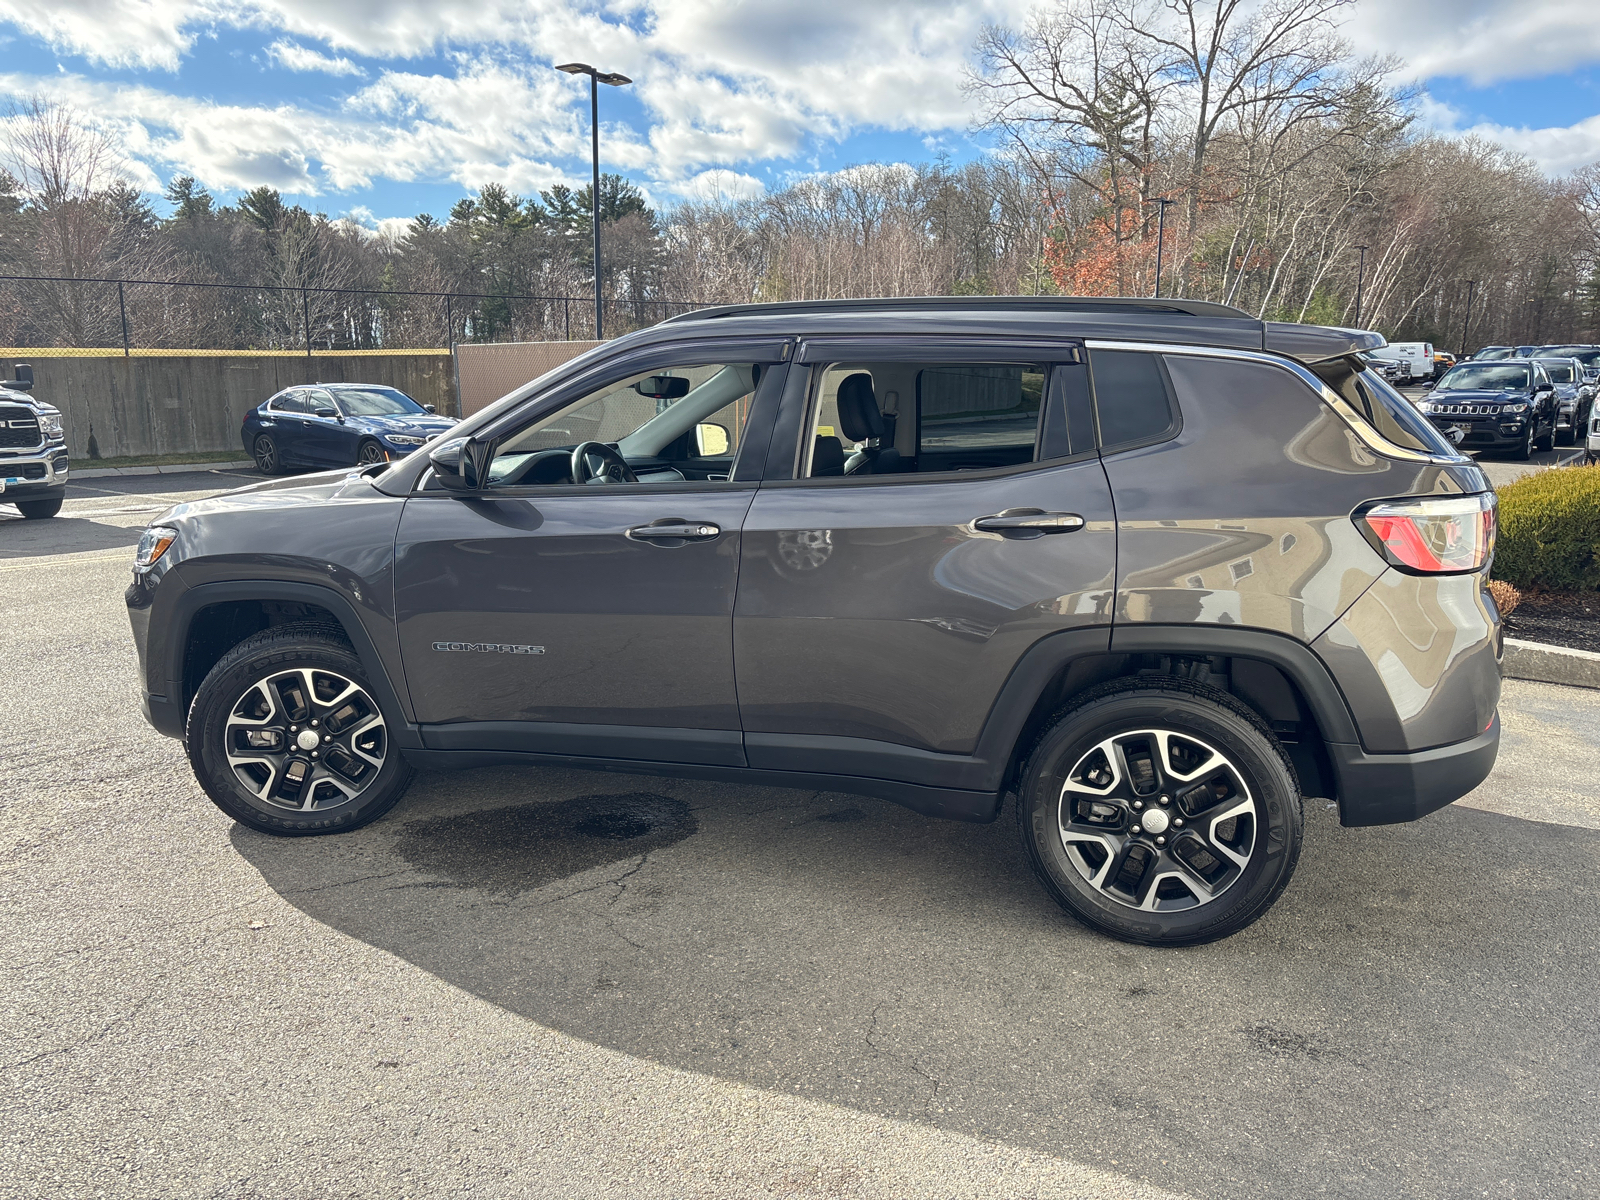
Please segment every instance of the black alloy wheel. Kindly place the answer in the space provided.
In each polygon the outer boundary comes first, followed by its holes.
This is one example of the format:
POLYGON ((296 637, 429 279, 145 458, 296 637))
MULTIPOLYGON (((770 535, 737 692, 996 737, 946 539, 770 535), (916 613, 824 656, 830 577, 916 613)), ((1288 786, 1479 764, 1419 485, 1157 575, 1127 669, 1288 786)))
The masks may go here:
POLYGON ((44 519, 56 516, 60 511, 64 502, 62 498, 43 500, 18 500, 14 502, 24 519, 44 519))
POLYGON ((265 475, 276 475, 282 471, 283 465, 275 440, 270 434, 261 433, 253 440, 251 450, 258 471, 265 475))
POLYGON ((208 796, 230 817, 259 831, 284 837, 350 831, 383 816, 400 800, 413 773, 390 739, 390 720, 377 701, 362 664, 337 627, 314 622, 299 622, 260 632, 231 649, 206 676, 190 707, 184 742, 195 775, 208 796))
POLYGON ((1262 916, 1287 886, 1299 857, 1303 825, 1301 797, 1293 769, 1283 749, 1256 714, 1223 691, 1180 678, 1150 677, 1109 682, 1085 693, 1057 715, 1032 750, 1021 783, 1017 810, 1022 836, 1036 875, 1061 906, 1084 924, 1124 941, 1165 946, 1202 944, 1238 932, 1262 916))
POLYGON ((390 457, 386 450, 375 440, 368 439, 362 441, 358 449, 356 465, 363 467, 388 462, 390 457))

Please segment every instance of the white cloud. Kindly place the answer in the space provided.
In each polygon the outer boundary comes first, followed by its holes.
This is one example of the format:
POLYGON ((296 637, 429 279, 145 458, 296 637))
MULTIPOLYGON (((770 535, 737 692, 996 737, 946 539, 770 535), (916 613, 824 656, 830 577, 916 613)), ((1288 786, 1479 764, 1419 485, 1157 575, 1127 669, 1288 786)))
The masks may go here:
POLYGON ((1600 115, 1595 115, 1570 126, 1534 129, 1485 123, 1475 125, 1459 132, 1495 142, 1510 150, 1527 155, 1546 175, 1559 176, 1600 161, 1600 115))
POLYGON ((331 57, 286 39, 280 39, 267 48, 267 58, 288 70, 299 72, 319 72, 333 75, 366 76, 366 70, 345 56, 331 57))
POLYGON ((1561 73, 1600 61, 1600 23, 1594 0, 1384 0, 1360 5, 1345 30, 1357 47, 1370 53, 1394 53, 1405 61, 1404 75, 1415 80, 1462 75, 1477 87, 1504 80, 1532 78, 1561 73))
POLYGON ((764 194, 766 190, 764 183, 753 176, 719 168, 714 168, 699 173, 672 188, 673 193, 686 200, 701 202, 717 202, 753 198, 764 194))
POLYGON ((192 46, 196 36, 188 27, 200 11, 200 5, 191 0, 0 0, 0 18, 40 37, 61 51, 79 54, 111 66, 157 68, 176 71, 182 54, 192 46))

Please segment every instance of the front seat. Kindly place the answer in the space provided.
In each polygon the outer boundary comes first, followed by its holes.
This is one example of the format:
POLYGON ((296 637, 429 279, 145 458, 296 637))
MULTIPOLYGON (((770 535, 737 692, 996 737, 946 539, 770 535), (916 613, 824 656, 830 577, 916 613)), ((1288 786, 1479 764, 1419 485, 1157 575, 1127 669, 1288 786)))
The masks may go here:
POLYGON ((845 465, 843 474, 892 474, 901 471, 901 456, 896 448, 880 444, 885 434, 885 422, 876 402, 871 375, 859 372, 847 377, 839 386, 836 403, 841 430, 849 441, 864 443, 845 465))

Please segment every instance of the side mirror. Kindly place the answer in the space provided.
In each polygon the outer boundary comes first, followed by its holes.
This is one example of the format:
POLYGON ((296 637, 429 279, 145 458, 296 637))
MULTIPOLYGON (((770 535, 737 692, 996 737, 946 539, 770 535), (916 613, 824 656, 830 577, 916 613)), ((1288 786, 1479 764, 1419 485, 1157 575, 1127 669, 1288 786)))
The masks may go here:
POLYGON ((1535 385, 1534 390, 1535 393, 1545 393, 1554 391, 1554 385, 1550 383, 1540 383, 1535 385))
POLYGON ((311 415, 321 418, 337 418, 339 415, 337 409, 330 407, 323 406, 311 409, 311 415))
POLYGON ((726 426, 716 423, 705 422, 696 425, 696 439, 697 457, 717 457, 727 454, 730 444, 730 433, 726 426))
POLYGON ((428 451, 428 459, 441 486, 450 491, 463 493, 480 491, 487 479, 488 447, 471 437, 455 437, 441 443, 428 451))
POLYGON ((432 414, 437 412, 436 406, 431 404, 427 404, 423 406, 426 412, 432 414))
POLYGON ((689 379, 664 375, 656 375, 645 378, 633 385, 633 390, 643 396, 660 400, 678 400, 688 395, 690 388, 689 379))
POLYGON ((30 364, 19 363, 15 365, 14 378, 4 382, 4 386, 19 391, 31 391, 34 381, 33 369, 30 364))

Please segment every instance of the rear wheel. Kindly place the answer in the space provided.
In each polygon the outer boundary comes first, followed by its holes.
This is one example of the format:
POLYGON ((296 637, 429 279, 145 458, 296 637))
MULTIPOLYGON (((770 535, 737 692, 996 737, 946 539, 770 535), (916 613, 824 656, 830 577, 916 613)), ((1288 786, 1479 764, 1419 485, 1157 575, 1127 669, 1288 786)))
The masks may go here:
POLYGON ((368 439, 361 442, 357 454, 357 465, 364 467, 389 461, 389 455, 377 441, 368 439))
POLYGON ((15 501, 16 506, 25 519, 42 519, 54 517, 60 512, 64 502, 63 498, 31 501, 15 501))
POLYGON ((196 777, 213 802, 233 819, 265 833, 288 836, 343 832, 363 826, 388 812, 401 799, 413 772, 391 742, 390 723, 376 701, 363 666, 336 627, 305 622, 255 634, 225 655, 202 682, 189 711, 184 743, 196 777))
POLYGON ((261 433, 252 441, 251 453, 257 468, 263 475, 278 475, 284 468, 279 449, 274 438, 270 434, 261 433))
POLYGON ((1022 836, 1037 876, 1058 903, 1079 921, 1119 939, 1153 945, 1188 945, 1211 941, 1240 931, 1263 915, 1287 886, 1297 863, 1302 839, 1302 809, 1297 780, 1281 746, 1252 711, 1217 689, 1179 679, 1118 680, 1091 690, 1060 712, 1036 744, 1025 768, 1017 807, 1022 836))

